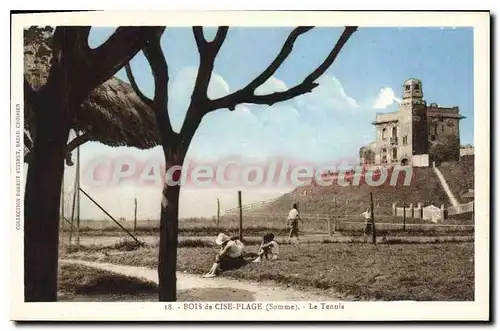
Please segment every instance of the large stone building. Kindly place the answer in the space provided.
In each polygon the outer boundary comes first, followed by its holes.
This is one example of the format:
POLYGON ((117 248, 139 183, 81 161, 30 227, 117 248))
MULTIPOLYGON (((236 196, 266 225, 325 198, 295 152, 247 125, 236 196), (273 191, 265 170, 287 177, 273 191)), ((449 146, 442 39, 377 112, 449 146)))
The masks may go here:
POLYGON ((427 167, 431 162, 459 161, 460 153, 459 123, 464 117, 460 115, 458 107, 441 107, 434 103, 427 104, 423 97, 423 91, 422 82, 417 79, 409 79, 403 84, 404 90, 403 98, 396 112, 377 114, 374 124, 376 128, 376 141, 360 149, 360 165, 379 165, 383 164, 392 165, 396 164, 427 167))

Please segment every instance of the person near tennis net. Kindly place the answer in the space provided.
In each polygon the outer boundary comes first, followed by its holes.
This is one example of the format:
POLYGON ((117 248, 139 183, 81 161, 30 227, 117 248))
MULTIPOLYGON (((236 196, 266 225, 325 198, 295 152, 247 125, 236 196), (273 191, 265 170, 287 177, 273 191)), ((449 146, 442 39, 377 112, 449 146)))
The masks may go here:
POLYGON ((290 242, 293 236, 294 237, 295 237, 298 242, 299 240, 299 228, 298 224, 299 220, 303 225, 303 221, 300 217, 300 215, 297 204, 293 204, 292 208, 289 213, 287 219, 287 224, 290 228, 289 236, 288 241, 290 242))

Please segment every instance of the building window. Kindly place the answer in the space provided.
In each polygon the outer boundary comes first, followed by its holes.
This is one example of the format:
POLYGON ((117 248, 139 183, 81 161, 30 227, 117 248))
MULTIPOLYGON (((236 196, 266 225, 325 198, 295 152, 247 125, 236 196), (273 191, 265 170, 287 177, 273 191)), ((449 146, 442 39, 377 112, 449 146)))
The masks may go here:
POLYGON ((441 124, 441 132, 444 132, 444 124, 441 124))
POLYGON ((384 140, 388 137, 386 136, 387 134, 387 130, 388 129, 384 128, 382 130, 382 139, 384 140))
POLYGON ((435 135, 431 135, 430 138, 431 141, 433 141, 437 138, 436 137, 435 135))
POLYGON ((392 159, 393 163, 395 161, 397 161, 397 148, 393 148, 392 153, 392 159))
POLYGON ((391 132, 392 131, 390 140, 391 144, 395 144, 399 143, 397 141, 397 127, 392 127, 392 128, 391 132))
POLYGON ((382 163, 387 163, 387 151, 384 147, 381 151, 381 155, 382 163))
POLYGON ((402 142, 403 140, 403 145, 407 145, 408 141, 408 138, 406 134, 405 137, 404 135, 402 142))
POLYGON ((434 134, 436 134, 437 136, 438 130, 438 125, 435 121, 434 126, 434 134))
POLYGON ((410 91, 411 88, 410 85, 406 85, 405 87, 405 91, 410 91))

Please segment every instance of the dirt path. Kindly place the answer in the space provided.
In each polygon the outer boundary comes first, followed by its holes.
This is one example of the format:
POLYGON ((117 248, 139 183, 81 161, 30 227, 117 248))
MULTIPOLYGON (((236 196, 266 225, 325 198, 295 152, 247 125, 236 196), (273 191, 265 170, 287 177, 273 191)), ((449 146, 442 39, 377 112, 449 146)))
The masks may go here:
MULTIPOLYGON (((224 278, 213 278, 207 279, 200 276, 177 272, 177 287, 178 291, 185 291, 197 297, 202 301, 331 301, 339 299, 319 295, 312 292, 300 291, 289 288, 280 287, 261 283, 228 279, 224 278)), ((158 283, 158 278, 157 271, 150 268, 93 262, 80 260, 65 259, 60 261, 62 263, 69 263, 78 264, 111 272, 125 275, 131 277, 142 278, 153 282, 158 283)))

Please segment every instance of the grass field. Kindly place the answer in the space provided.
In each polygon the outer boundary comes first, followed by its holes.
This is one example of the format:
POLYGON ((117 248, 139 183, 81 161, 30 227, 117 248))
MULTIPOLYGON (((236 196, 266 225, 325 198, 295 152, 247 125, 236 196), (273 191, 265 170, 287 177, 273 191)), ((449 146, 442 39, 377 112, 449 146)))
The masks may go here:
MULTIPOLYGON (((376 249, 370 244, 329 244, 281 245, 281 259, 272 262, 268 261, 259 264, 250 263, 239 269, 225 272, 224 276, 234 278, 260 281, 270 280, 298 288, 315 288, 360 300, 455 300, 459 301, 474 300, 474 243, 447 243, 445 244, 404 244, 378 245, 376 249)), ((117 250, 103 254, 99 251, 89 251, 66 254, 66 257, 119 264, 157 268, 157 247, 145 247, 130 251, 121 251, 117 250)), ((212 247, 198 247, 193 243, 192 247, 182 247, 178 249, 178 270, 201 275, 210 268, 217 250, 212 247)), ((248 251, 256 251, 257 247, 249 246, 248 251)))

